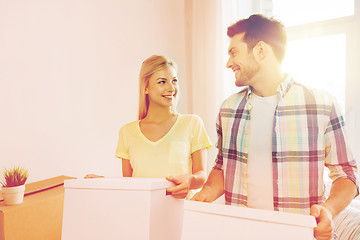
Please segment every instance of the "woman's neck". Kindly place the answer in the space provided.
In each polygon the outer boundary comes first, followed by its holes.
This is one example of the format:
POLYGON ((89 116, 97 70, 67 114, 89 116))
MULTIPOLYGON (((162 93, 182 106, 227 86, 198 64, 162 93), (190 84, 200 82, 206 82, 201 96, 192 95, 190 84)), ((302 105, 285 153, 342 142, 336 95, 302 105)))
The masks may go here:
POLYGON ((177 115, 177 114, 173 109, 172 107, 166 108, 151 108, 149 105, 149 109, 147 114, 143 121, 147 122, 160 123, 168 120, 173 117, 177 115))

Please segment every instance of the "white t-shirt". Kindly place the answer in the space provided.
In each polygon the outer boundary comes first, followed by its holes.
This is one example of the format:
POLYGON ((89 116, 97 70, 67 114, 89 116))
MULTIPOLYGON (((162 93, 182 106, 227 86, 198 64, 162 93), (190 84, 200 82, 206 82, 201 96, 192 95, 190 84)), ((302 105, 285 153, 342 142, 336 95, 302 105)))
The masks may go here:
POLYGON ((252 107, 251 111, 250 130, 250 139, 249 143, 247 176, 248 186, 248 207, 263 209, 273 210, 273 183, 272 160, 272 134, 275 109, 277 104, 277 97, 276 95, 268 97, 260 97, 252 93, 251 98, 251 103, 252 107))

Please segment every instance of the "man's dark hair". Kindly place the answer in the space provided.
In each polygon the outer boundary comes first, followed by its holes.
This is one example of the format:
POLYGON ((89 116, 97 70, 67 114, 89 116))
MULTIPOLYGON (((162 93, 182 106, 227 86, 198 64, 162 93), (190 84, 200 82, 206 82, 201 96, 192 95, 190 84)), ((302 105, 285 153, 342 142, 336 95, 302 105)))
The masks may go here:
POLYGON ((262 41, 266 43, 271 46, 278 61, 281 63, 284 58, 287 44, 287 37, 284 25, 280 22, 272 18, 267 18, 262 15, 258 14, 253 14, 249 18, 241 20, 232 25, 228 27, 227 31, 227 35, 231 38, 237 34, 244 33, 243 41, 247 44, 249 50, 253 49, 258 42, 262 41))

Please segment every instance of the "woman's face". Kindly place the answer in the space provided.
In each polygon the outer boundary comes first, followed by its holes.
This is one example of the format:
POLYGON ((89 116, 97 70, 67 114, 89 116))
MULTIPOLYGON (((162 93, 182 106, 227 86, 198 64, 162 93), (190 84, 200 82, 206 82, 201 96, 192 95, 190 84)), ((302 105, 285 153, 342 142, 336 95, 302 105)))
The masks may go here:
POLYGON ((156 72, 150 77, 148 85, 145 90, 145 92, 149 98, 149 104, 154 104, 159 105, 165 107, 175 106, 179 90, 178 85, 177 75, 175 69, 170 66, 156 72))

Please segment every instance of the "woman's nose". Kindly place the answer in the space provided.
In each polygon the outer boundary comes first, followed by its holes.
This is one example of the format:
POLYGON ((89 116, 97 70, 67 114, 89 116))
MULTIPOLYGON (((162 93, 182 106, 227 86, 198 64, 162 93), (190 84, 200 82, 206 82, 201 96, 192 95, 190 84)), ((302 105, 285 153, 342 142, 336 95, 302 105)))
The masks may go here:
POLYGON ((175 91, 175 87, 172 83, 168 83, 167 86, 167 90, 170 92, 174 92, 175 91))

